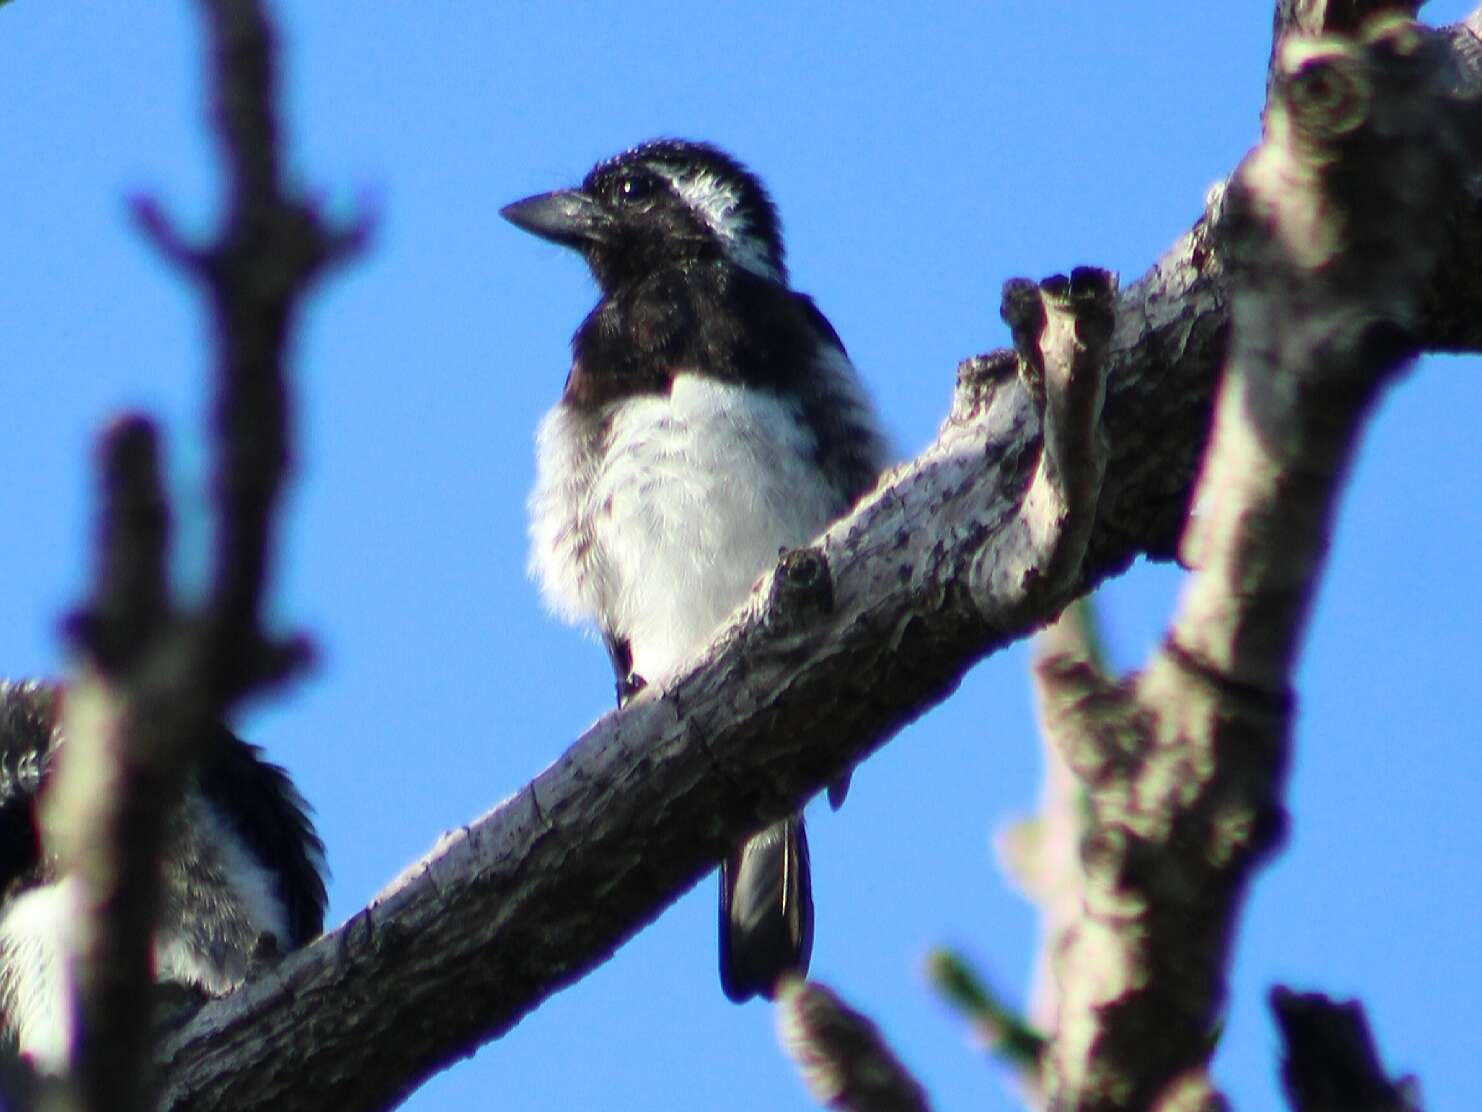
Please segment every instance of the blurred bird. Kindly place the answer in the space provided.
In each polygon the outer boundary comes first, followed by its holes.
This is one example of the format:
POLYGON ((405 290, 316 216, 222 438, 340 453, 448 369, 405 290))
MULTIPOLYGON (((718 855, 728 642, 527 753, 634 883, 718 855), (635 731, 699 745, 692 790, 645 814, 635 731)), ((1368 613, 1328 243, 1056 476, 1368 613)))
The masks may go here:
MULTIPOLYGON (((162 864, 163 889, 153 948, 154 977, 211 995, 227 994, 241 984, 261 940, 269 934, 280 951, 299 946, 321 933, 326 901, 322 844, 313 828, 307 806, 282 769, 262 759, 261 751, 220 726, 171 821, 162 864)), ((57 862, 45 853, 35 825, 38 797, 64 741, 60 726, 63 688, 41 683, 0 681, 0 1033, 42 1073, 65 1071, 75 1033, 70 966, 78 907, 77 881, 58 874, 57 862)))
MULTIPOLYGON (((652 140, 595 166, 579 187, 530 197, 501 210, 512 224, 582 254, 600 287, 600 300, 572 337, 573 359, 561 399, 540 424, 537 441, 537 480, 531 499, 531 569, 552 609, 570 622, 595 621, 616 671, 619 703, 698 653, 783 549, 806 544, 873 486, 887 456, 876 415, 838 336, 810 298, 789 288, 777 210, 758 179, 725 153, 704 143, 652 140)), ((720 971, 724 992, 736 1002, 771 994, 782 973, 807 971, 814 931, 809 856, 800 813, 755 833, 725 860, 721 872, 720 971)))

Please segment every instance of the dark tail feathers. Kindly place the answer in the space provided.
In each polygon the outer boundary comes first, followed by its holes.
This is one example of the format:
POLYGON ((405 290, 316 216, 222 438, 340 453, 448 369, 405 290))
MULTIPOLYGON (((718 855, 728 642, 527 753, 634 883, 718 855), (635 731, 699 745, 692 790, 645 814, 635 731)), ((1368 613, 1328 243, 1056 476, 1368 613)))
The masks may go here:
POLYGON ((720 973, 723 990, 732 1001, 741 1003, 758 994, 771 999, 779 976, 791 971, 806 976, 811 952, 814 920, 808 847, 801 813, 777 823, 752 836, 723 862, 720 880, 720 973))

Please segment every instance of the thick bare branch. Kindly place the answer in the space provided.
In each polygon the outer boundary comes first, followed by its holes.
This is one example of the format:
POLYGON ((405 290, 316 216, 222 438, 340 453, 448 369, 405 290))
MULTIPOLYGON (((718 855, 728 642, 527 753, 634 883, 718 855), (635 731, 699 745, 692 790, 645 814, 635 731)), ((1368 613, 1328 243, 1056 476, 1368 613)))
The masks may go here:
POLYGON ((1353 35, 1369 20, 1378 15, 1396 15, 1406 18, 1415 17, 1425 0, 1278 0, 1276 5, 1271 63, 1272 77, 1278 72, 1281 51, 1288 37, 1313 37, 1325 34, 1353 35))
POLYGON ((1238 903, 1255 865, 1279 838, 1290 719, 1290 674, 1324 558, 1345 470, 1374 399, 1417 349, 1423 313, 1419 292, 1448 244, 1434 217, 1466 191, 1466 165, 1477 136, 1475 105, 1452 97, 1449 60, 1442 39, 1404 20, 1373 23, 1356 40, 1289 38, 1281 51, 1262 144, 1243 164, 1227 202, 1226 247, 1237 268, 1231 356, 1183 554, 1195 572, 1167 642, 1130 690, 1105 687, 1100 697, 1111 706, 1091 760, 1069 759, 1087 784, 1092 813, 1084 852, 1085 914, 1058 956, 1061 1007, 1047 1078, 1051 1106, 1106 1109, 1153 1106, 1205 1066, 1224 993, 1225 969, 1238 903))
MULTIPOLYGON (((1182 531, 1230 321, 1222 240, 1223 192, 1215 191, 1208 214, 1149 274, 1118 297, 1102 423, 1111 453, 1084 559, 1068 581, 1025 608, 1020 591, 996 609, 968 588, 988 546, 1020 515, 1040 458, 1038 409, 1016 380, 1017 357, 1011 352, 971 360, 961 367, 953 409, 937 441, 799 558, 832 587, 790 607, 793 592, 764 586, 689 674, 598 723, 546 772, 495 811, 451 835, 348 923, 231 997, 211 1004, 166 1042, 161 1058, 170 1106, 212 1109, 380 1108, 414 1088, 425 1076, 506 1030, 549 995, 596 965, 703 874, 738 837, 797 806, 951 691, 971 664, 1053 617, 1067 600, 1144 554, 1169 558, 1182 531)), ((1476 262, 1450 251, 1437 267, 1416 338, 1425 347, 1482 345, 1482 283, 1453 280, 1476 262)), ((1482 227, 1482 213, 1472 194, 1436 211, 1451 226, 1482 227)), ((1023 551, 999 550, 1006 562, 1023 551)))

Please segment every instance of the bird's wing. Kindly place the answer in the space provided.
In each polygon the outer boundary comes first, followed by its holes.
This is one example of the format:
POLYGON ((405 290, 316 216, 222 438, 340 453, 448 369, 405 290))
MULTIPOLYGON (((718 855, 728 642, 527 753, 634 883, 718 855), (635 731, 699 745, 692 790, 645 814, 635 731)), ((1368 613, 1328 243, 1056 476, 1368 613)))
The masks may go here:
POLYGON ((199 772, 201 792, 232 823, 238 835, 264 868, 278 877, 291 937, 283 942, 289 947, 301 945, 321 933, 327 900, 323 844, 314 828, 309 807, 282 768, 264 759, 260 748, 244 741, 222 725, 199 772))

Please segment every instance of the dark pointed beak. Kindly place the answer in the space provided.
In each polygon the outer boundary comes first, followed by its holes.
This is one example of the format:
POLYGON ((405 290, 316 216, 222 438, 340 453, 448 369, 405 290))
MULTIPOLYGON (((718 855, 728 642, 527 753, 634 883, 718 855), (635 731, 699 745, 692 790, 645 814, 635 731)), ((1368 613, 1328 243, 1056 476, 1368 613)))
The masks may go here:
POLYGON ((499 213, 519 228, 552 242, 579 249, 605 240, 611 219, 600 205, 580 190, 561 190, 530 197, 503 207, 499 213))

